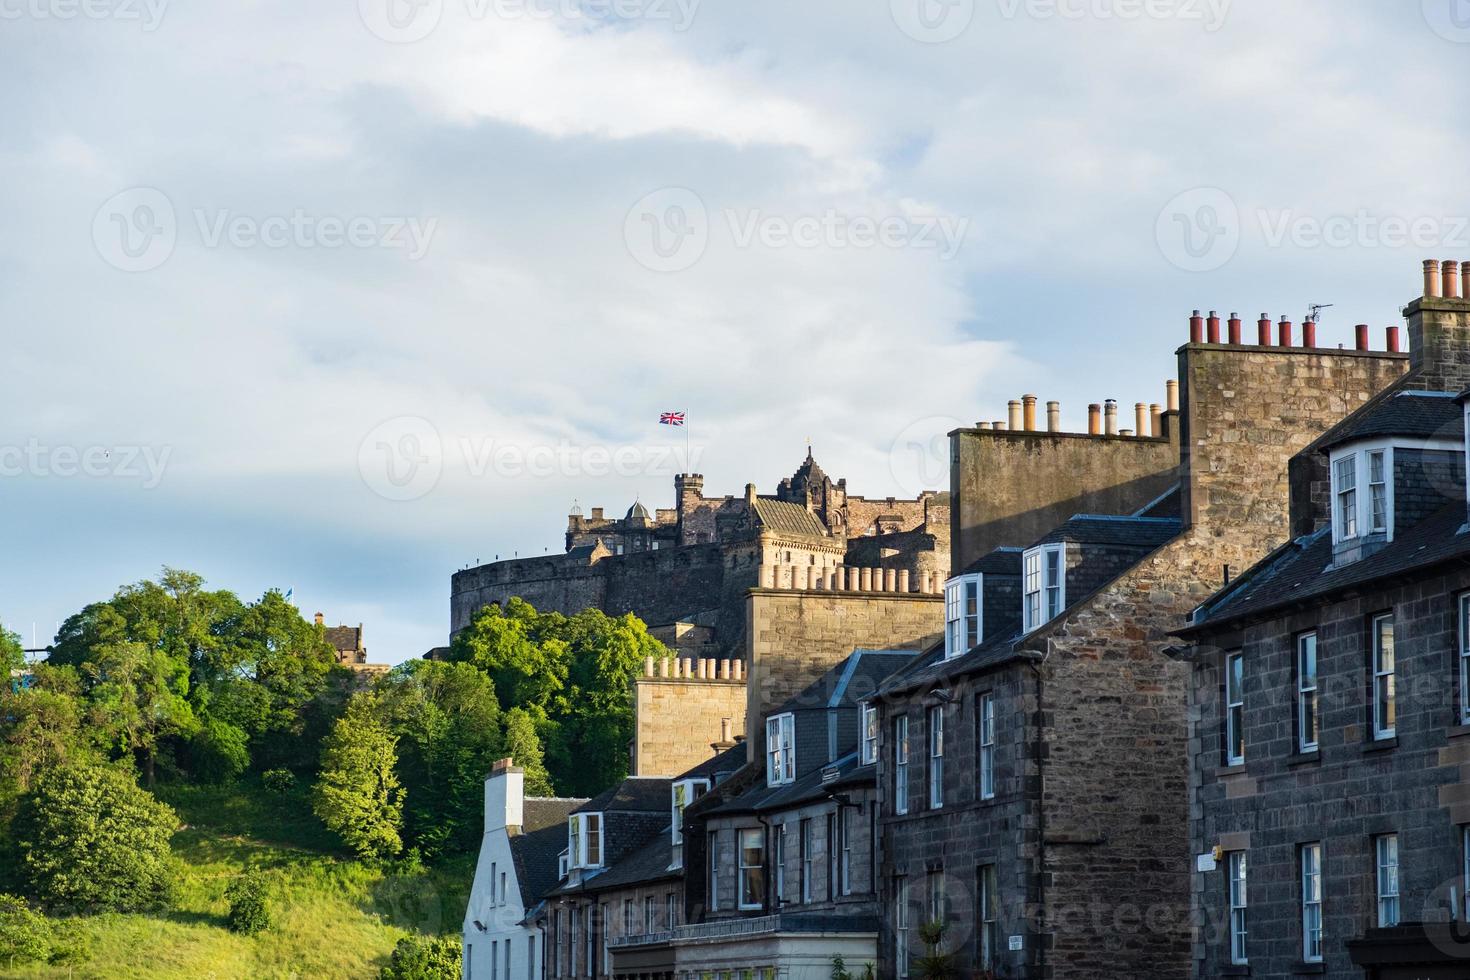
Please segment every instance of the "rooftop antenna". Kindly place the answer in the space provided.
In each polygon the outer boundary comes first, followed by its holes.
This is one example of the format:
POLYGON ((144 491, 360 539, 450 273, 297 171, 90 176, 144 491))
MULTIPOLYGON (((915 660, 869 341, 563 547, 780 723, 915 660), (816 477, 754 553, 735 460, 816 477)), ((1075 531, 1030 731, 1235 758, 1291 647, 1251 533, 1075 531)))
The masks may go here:
POLYGON ((1334 307, 1336 304, 1312 304, 1309 308, 1309 313, 1307 319, 1312 322, 1320 323, 1321 319, 1321 312, 1326 309, 1334 307))

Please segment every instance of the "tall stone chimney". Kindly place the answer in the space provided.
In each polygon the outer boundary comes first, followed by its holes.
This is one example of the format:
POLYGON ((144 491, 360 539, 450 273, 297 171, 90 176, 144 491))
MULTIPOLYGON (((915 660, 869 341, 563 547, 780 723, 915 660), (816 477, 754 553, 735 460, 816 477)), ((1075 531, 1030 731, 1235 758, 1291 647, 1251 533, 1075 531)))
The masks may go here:
POLYGON ((1404 386, 1416 390, 1461 392, 1470 386, 1470 300, 1458 295, 1447 297, 1445 287, 1446 279, 1441 276, 1442 265, 1459 270, 1459 263, 1431 261, 1425 263, 1426 294, 1407 306, 1410 371, 1404 386))

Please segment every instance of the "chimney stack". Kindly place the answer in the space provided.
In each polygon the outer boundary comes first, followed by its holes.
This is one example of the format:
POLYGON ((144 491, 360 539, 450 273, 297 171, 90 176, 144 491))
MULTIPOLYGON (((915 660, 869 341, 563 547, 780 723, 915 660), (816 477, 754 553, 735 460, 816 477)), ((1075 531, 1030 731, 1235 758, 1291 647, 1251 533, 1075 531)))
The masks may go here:
POLYGON ((1202 343, 1204 339, 1204 322, 1199 310, 1195 309, 1190 319, 1190 342, 1196 344, 1202 343))
POLYGON ((1170 412, 1178 412, 1180 408, 1179 397, 1178 380, 1171 379, 1166 382, 1166 410, 1170 412))
POLYGON ((1101 406, 1095 403, 1088 406, 1088 431, 1090 435, 1097 435, 1101 434, 1101 406))
POLYGON ((1220 328, 1221 321, 1216 311, 1211 310, 1207 322, 1207 334, 1208 342, 1212 344, 1219 344, 1221 339, 1220 328))
POLYGON ((1117 415, 1118 407, 1117 403, 1115 399, 1106 399, 1104 405, 1104 421, 1105 435, 1114 436, 1118 434, 1118 419, 1117 415))
POLYGON ((1272 322, 1270 318, 1267 314, 1263 313, 1258 321, 1258 345, 1265 347, 1271 346, 1271 336, 1272 322))
POLYGON ((1008 425, 1010 430, 1015 431, 1021 431, 1023 427, 1022 404, 1019 400, 1011 400, 1008 404, 1008 414, 1009 418, 1008 425))
POLYGON ((1232 345, 1241 345, 1242 341, 1242 321, 1237 313, 1232 312, 1228 322, 1228 342, 1232 345))
POLYGON ((1310 316, 1303 322, 1303 346, 1306 348, 1316 348, 1316 330, 1317 322, 1310 316))
POLYGON ((1443 284, 1440 273, 1440 264, 1438 260, 1425 260, 1423 264, 1425 285, 1424 296, 1428 298, 1441 298, 1443 284))
POLYGON ((1028 394, 1023 396, 1024 429, 1029 432, 1036 431, 1036 410, 1038 398, 1035 394, 1028 394))
POLYGON ((1446 260, 1442 263, 1443 293, 1444 298, 1457 299, 1461 298, 1461 266, 1459 262, 1454 260, 1446 260))
POLYGON ((745 490, 745 501, 748 506, 754 507, 756 500, 756 487, 754 483, 747 483, 745 490))
POLYGON ((1148 424, 1149 417, 1147 404, 1141 402, 1135 404, 1135 414, 1136 424, 1135 431, 1138 437, 1142 437, 1147 435, 1149 431, 1148 424))
POLYGON ((1049 432, 1061 432, 1060 409, 1060 403, 1057 401, 1049 401, 1047 404, 1047 423, 1049 432))

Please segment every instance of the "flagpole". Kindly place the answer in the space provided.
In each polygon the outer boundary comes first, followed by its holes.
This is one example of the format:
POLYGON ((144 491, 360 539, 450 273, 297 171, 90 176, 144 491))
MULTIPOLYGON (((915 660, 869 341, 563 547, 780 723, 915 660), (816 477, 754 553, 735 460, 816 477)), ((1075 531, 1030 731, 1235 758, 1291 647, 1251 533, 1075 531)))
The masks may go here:
POLYGON ((686 409, 685 417, 686 439, 686 463, 685 468, 687 473, 693 473, 693 469, 691 455, 691 438, 689 420, 689 414, 686 409))

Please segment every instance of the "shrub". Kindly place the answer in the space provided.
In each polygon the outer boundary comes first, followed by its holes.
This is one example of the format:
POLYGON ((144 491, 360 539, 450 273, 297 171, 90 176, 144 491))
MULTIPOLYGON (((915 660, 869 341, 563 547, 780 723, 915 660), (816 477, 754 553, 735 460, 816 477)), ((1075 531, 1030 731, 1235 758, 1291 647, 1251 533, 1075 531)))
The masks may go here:
POLYGON ((262 783, 266 791, 278 796, 287 796, 295 789, 297 782, 296 774, 287 769, 278 768, 265 771, 262 775, 262 783))
POLYGON ((461 980, 462 948, 461 939, 456 936, 437 937, 406 937, 398 941, 387 965, 380 971, 380 980, 461 980))
POLYGON ((12 827, 20 879, 30 895, 44 904, 74 910, 142 911, 166 905, 170 890, 170 839, 178 822, 173 810, 139 787, 132 775, 111 767, 54 768, 42 774, 32 791, 23 798, 12 827))
POLYGON ((249 766, 248 737, 243 730, 227 722, 212 718, 204 722, 189 744, 189 756, 193 773, 202 783, 221 784, 234 781, 249 766))
POLYGON ((270 884, 267 875, 263 871, 255 870, 246 873, 232 882, 226 889, 226 897, 229 902, 228 924, 231 931, 252 935, 268 930, 272 924, 270 908, 270 884))
POLYGON ((0 894, 0 963, 9 966, 19 963, 49 960, 53 950, 53 938, 50 924, 43 916, 29 908, 25 901, 15 896, 0 894))

